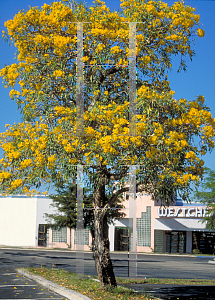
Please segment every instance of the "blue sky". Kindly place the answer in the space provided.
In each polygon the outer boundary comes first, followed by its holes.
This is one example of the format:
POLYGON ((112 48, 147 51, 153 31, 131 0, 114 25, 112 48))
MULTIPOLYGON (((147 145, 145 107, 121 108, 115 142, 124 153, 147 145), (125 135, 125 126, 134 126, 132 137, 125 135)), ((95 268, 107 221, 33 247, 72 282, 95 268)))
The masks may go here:
MULTIPOLYGON (((196 8, 196 13, 200 14, 200 21, 205 32, 205 38, 196 38, 194 49, 196 54, 192 62, 188 61, 188 65, 187 72, 177 73, 179 58, 175 58, 173 61, 173 70, 169 77, 171 88, 176 92, 175 97, 178 98, 185 98, 189 100, 195 99, 195 96, 204 95, 206 99, 206 105, 211 108, 212 115, 215 117, 215 74, 214 76, 215 68, 214 50, 215 46, 215 24, 214 19, 215 5, 215 1, 186 1, 186 4, 196 8)), ((9 89, 5 89, 0 81, 0 132, 5 131, 5 124, 12 124, 20 121, 20 115, 17 109, 16 103, 11 101, 9 95, 9 89)), ((42 6, 44 2, 48 4, 53 1, 35 0, 0 0, 0 32, 5 29, 4 26, 4 22, 11 18, 21 9, 27 10, 29 6, 42 6)), ((10 64, 14 62, 15 46, 10 46, 0 38, 0 69, 6 64, 10 64)), ((211 153, 203 157, 206 166, 215 169, 215 150, 211 153)), ((120 0, 107 0, 106 4, 111 10, 120 8, 120 0)), ((169 4, 171 4, 175 1, 165 1, 169 4)), ((93 1, 85 1, 90 5, 93 1)))

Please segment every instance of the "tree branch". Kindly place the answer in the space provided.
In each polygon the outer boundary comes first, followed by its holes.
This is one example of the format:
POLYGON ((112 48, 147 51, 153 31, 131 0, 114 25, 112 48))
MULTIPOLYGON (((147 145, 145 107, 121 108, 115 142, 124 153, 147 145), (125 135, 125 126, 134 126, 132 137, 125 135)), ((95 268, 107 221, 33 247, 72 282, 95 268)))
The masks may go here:
MULTIPOLYGON (((128 192, 129 190, 129 186, 125 187, 124 187, 118 190, 114 193, 110 199, 108 205, 107 203, 107 207, 111 207, 116 200, 118 196, 124 192, 128 192)), ((139 190, 136 192, 140 192, 144 190, 144 187, 141 188, 140 185, 142 185, 142 181, 141 183, 140 181, 136 183, 137 190, 139 190)))

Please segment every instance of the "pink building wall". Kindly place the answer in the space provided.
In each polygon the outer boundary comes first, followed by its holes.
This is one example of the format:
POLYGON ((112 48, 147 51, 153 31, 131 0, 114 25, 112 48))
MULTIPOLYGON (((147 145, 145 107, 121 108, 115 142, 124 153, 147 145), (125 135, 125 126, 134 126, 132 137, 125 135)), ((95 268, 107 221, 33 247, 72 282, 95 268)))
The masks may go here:
MULTIPOLYGON (((66 243, 62 242, 56 243, 58 242, 52 242, 52 235, 53 231, 50 227, 49 230, 49 234, 48 247, 51 248, 58 248, 67 249, 76 250, 76 244, 74 243, 75 237, 75 230, 73 229, 71 229, 71 241, 70 240, 70 230, 68 227, 67 230, 67 241, 66 243), (71 248, 70 245, 70 241, 71 243, 71 248)), ((92 244, 92 236, 90 230, 89 233, 89 245, 84 245, 83 251, 90 251, 90 248, 92 244)))

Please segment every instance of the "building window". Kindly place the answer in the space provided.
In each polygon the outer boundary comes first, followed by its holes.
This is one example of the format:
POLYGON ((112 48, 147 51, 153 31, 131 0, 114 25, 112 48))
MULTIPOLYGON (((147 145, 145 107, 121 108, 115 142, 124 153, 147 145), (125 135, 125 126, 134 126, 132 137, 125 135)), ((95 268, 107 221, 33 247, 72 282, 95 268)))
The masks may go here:
POLYGON ((83 230, 78 230, 78 233, 77 230, 75 230, 74 243, 80 245, 89 245, 89 230, 90 229, 86 228, 83 230))
POLYGON ((215 254, 215 232, 193 232, 192 237, 192 244, 193 253, 200 254, 215 254))
POLYGON ((146 212, 142 212, 142 216, 141 218, 137 218, 137 246, 146 246, 151 247, 151 207, 147 207, 146 210, 146 212))
POLYGON ((67 241, 67 229, 68 228, 64 227, 59 230, 53 229, 52 234, 52 242, 62 243, 66 243, 67 241))
POLYGON ((49 228, 47 224, 39 224, 38 231, 38 246, 42 246, 47 247, 49 244, 49 228))

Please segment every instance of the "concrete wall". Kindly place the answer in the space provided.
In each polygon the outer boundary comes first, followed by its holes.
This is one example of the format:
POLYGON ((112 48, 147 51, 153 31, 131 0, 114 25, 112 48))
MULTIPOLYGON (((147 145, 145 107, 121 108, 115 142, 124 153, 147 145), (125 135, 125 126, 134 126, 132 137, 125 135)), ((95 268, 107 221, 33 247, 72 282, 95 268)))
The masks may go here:
POLYGON ((32 247, 35 246, 36 221, 37 201, 35 197, 29 198, 20 196, 14 197, 0 197, 0 245, 13 246, 28 246, 32 247))
POLYGON ((43 196, 36 197, 18 196, 11 196, 7 197, 0 197, 0 245, 11 246, 17 246, 38 247, 38 230, 39 224, 48 224, 43 213, 54 213, 55 209, 51 205, 52 201, 50 198, 43 196))
POLYGON ((47 224, 46 218, 45 218, 44 214, 47 213, 51 214, 56 212, 56 208, 55 210, 51 205, 52 201, 50 198, 43 196, 45 197, 37 197, 36 217, 36 221, 35 236, 35 245, 38 246, 38 232, 39 224, 47 224))

